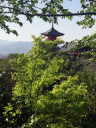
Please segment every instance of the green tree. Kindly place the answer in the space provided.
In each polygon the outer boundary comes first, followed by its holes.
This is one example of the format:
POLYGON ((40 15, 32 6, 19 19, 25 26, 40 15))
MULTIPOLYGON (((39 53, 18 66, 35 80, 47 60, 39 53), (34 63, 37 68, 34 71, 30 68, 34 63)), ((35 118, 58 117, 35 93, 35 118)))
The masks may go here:
POLYGON ((96 70, 95 66, 96 68, 96 63, 89 63, 89 65, 88 63, 86 67, 85 65, 85 68, 77 73, 78 77, 79 75, 78 79, 79 77, 79 82, 83 82, 87 84, 87 89, 88 93, 87 94, 89 100, 90 98, 90 108, 88 112, 87 118, 85 119, 84 120, 84 127, 91 128, 89 127, 95 128, 96 122, 95 123, 96 117, 96 102, 95 104, 96 98, 96 70))
POLYGON ((59 85, 55 85, 52 91, 48 93, 44 96, 45 95, 40 96, 40 97, 37 104, 36 109, 37 110, 35 114, 35 121, 33 118, 32 122, 32 126, 37 125, 37 127, 42 127, 42 128, 46 127, 51 128, 78 128, 83 126, 83 119, 86 118, 87 114, 88 114, 89 104, 90 103, 88 98, 87 95, 87 87, 85 83, 83 83, 79 84, 78 79, 78 77, 68 77, 68 79, 60 84, 59 85))
MULTIPOLYGON (((49 105, 47 106, 43 109, 42 107, 40 110, 40 115, 38 115, 41 100, 42 96, 46 100, 47 95, 48 97, 48 102, 51 103, 51 99, 50 98, 52 92, 53 94, 55 87, 59 89, 59 86, 61 86, 63 81, 67 82, 67 79, 69 82, 69 76, 74 76, 82 67, 76 60, 75 58, 71 57, 68 53, 64 52, 50 52, 50 49, 55 48, 56 48, 56 44, 61 43, 62 41, 58 39, 54 41, 44 41, 44 37, 32 37, 34 38, 33 42, 34 46, 30 52, 25 55, 23 54, 19 55, 17 59, 12 59, 11 61, 13 73, 12 74, 14 80, 16 80, 16 84, 13 90, 13 94, 12 101, 5 107, 5 111, 4 114, 7 120, 5 124, 13 128, 18 127, 44 127, 48 125, 50 125, 50 127, 56 127, 55 124, 56 118, 52 124, 54 126, 51 126, 51 122, 49 121, 49 123, 43 120, 44 116, 44 115, 43 111, 45 111, 46 107, 49 107, 48 110, 49 111, 50 107, 49 105), (46 122, 44 123, 45 124, 37 122, 39 121, 38 116, 42 119, 41 122, 46 122), (34 122, 35 120, 35 123, 31 123, 34 122), (58 84, 58 88, 57 87, 58 84)), ((86 88, 84 83, 78 83, 77 82, 76 87, 81 88, 82 86, 82 91, 83 92, 85 96, 86 88), (84 93, 83 91, 84 88, 84 93)), ((75 86, 71 81, 69 89, 71 94, 71 89, 75 90, 75 86), (70 87, 73 86, 72 88, 70 87)), ((81 93, 79 99, 77 99, 76 100, 77 103, 80 99, 80 105, 82 100, 82 103, 84 99, 82 99, 83 95, 81 93)), ((55 115, 59 120, 60 121, 56 123, 59 128, 59 125, 63 118, 59 118, 58 115, 55 115)), ((72 117, 70 117, 70 124, 68 124, 71 128, 71 122, 73 127, 75 127, 74 120, 72 123, 71 120, 72 117)), ((55 104, 51 106, 54 106, 52 116, 54 117, 54 114, 56 114, 56 112, 55 108, 56 104, 55 104)), ((83 116, 78 112, 79 119, 79 117, 83 119, 83 116)), ((54 97, 56 101, 59 102, 59 95, 57 99, 54 97)), ((74 93, 76 92, 73 91, 70 97, 75 94, 74 93)), ((88 101, 87 99, 84 105, 86 106, 86 105, 88 101)), ((49 112, 48 113, 47 113, 50 119, 51 119, 50 116, 49 112)), ((73 102, 72 100, 72 105, 74 101, 74 105, 75 104, 75 98, 73 102)), ((61 123, 62 128, 64 125, 64 121, 63 124, 61 123)), ((68 121, 66 117, 63 121, 66 120, 68 121)), ((63 111, 61 107, 59 110, 63 111)), ((74 81, 75 77, 71 80, 74 81)), ((67 94, 65 98, 68 98, 67 94)), ((42 106, 44 106, 42 101, 42 106)), ((59 103, 58 102, 58 107, 59 107, 59 103)), ((58 90, 58 94, 59 94, 59 90, 58 90)), ((75 108, 73 108, 74 110, 75 112, 75 108)), ((75 93, 78 95, 80 95, 79 94, 75 93)), ((78 122, 79 121, 75 122, 78 123, 78 122)), ((70 108, 65 108, 68 109, 70 108)), ((85 113, 84 116, 86 115, 85 113)), ((45 120, 47 119, 46 117, 45 120)))
POLYGON ((90 61, 92 61, 96 62, 96 32, 91 35, 90 36, 88 35, 79 40, 70 41, 72 42, 70 43, 74 43, 77 45, 75 47, 70 50, 76 51, 77 49, 77 51, 83 48, 83 49, 86 48, 85 52, 83 52, 82 56, 88 59, 89 57, 90 61), (90 50, 88 50, 89 47, 90 50))
POLYGON ((3 116, 4 108, 7 104, 7 103, 11 101, 12 95, 12 88, 15 84, 16 83, 12 80, 11 73, 11 67, 10 63, 8 59, 1 59, 0 57, 0 128, 2 125, 2 128, 5 120, 5 117, 3 116))
POLYGON ((83 28, 89 27, 90 29, 94 24, 95 26, 95 23, 96 19, 94 15, 95 14, 96 16, 95 12, 96 14, 96 1, 94 0, 80 0, 81 4, 81 9, 82 7, 81 13, 88 12, 86 13, 90 12, 94 12, 94 13, 93 15, 85 15, 83 20, 76 23, 80 24, 78 25, 83 25, 83 28))

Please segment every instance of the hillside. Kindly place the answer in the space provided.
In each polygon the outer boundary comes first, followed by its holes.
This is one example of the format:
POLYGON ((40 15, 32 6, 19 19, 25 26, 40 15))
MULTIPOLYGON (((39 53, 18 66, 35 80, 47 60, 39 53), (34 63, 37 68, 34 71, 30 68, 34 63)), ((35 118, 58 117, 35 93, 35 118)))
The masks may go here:
POLYGON ((29 49, 30 51, 33 45, 32 43, 28 42, 20 42, 22 41, 18 42, 15 42, 3 40, 0 40, 0 57, 4 57, 3 56, 5 57, 9 55, 11 53, 25 53, 29 51, 29 49))

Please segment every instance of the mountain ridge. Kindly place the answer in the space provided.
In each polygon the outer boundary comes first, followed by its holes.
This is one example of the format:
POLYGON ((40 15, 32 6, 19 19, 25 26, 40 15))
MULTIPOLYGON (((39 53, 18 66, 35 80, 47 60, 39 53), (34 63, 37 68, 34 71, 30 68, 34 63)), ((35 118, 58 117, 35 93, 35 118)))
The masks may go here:
POLYGON ((0 56, 1 58, 3 53, 3 56, 8 56, 8 54, 13 53, 26 53, 30 50, 32 49, 33 45, 32 43, 25 41, 27 42, 19 41, 16 42, 12 41, 14 42, 5 40, 0 40, 0 56))

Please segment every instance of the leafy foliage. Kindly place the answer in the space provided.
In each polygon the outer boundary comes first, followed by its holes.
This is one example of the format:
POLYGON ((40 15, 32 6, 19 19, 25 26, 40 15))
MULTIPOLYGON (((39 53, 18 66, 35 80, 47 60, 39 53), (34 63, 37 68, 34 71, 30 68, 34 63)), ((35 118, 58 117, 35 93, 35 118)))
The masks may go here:
MULTIPOLYGON (((82 8, 81 12, 83 13, 84 12, 96 12, 96 1, 92 0, 80 0, 81 4, 81 8, 82 8)), ((83 28, 89 27, 89 28, 93 27, 94 24, 95 26, 95 22, 96 20, 94 15, 85 15, 83 20, 76 23, 80 24, 78 25, 83 25, 83 28)))
MULTIPOLYGON (((72 20, 72 16, 68 16, 67 14, 71 14, 73 12, 70 12, 70 8, 68 8, 64 7, 64 2, 68 2, 67 1, 61 0, 28 0, 1 0, 0 3, 0 25, 1 29, 5 30, 8 34, 12 32, 13 34, 18 35, 17 31, 15 30, 11 30, 8 25, 8 23, 15 23, 19 25, 20 26, 24 25, 23 24, 20 20, 20 16, 18 15, 23 15, 27 18, 25 19, 31 23, 32 23, 33 17, 34 19, 34 14, 41 18, 46 22, 50 22, 54 21, 54 23, 58 23, 58 18, 59 17, 55 16, 57 14, 64 14, 67 16, 62 16, 62 18, 66 18, 66 17, 71 20, 72 20), (50 16, 47 16, 47 14, 52 15, 55 15, 52 17, 50 16), (38 15, 40 14, 46 14, 46 16, 38 15)), ((77 10, 81 12, 80 13, 96 12, 96 2, 89 0, 80 0, 81 6, 81 11, 79 10, 77 10)), ((94 15, 88 15, 90 14, 86 15, 82 21, 78 22, 79 25, 83 25, 83 28, 89 27, 90 28, 94 25, 96 20, 94 15)), ((69 2, 72 2, 72 0, 69 0, 69 2)))
MULTIPOLYGON (((93 70, 91 70, 92 62, 89 61, 89 64, 84 65, 84 64, 80 62, 82 58, 77 59, 73 57, 69 54, 65 52, 51 52, 49 49, 56 48, 56 44, 60 43, 62 41, 58 39, 54 41, 44 41, 44 37, 34 37, 33 35, 34 41, 33 40, 34 46, 27 54, 21 54, 11 59, 12 73, 12 78, 17 82, 13 89, 12 95, 12 99, 8 102, 6 107, 4 106, 5 111, 3 112, 4 116, 4 127, 8 127, 13 128, 19 127, 24 128, 24 127, 37 128, 68 128, 66 127, 73 128, 82 128, 89 127, 95 128, 95 121, 94 121, 96 117, 94 113, 96 112, 95 97, 95 87, 96 81, 95 83, 96 72, 93 70)), ((95 64, 94 67, 95 69, 95 64)))
POLYGON ((73 51, 77 51, 75 50, 80 51, 81 49, 82 53, 82 57, 85 58, 83 57, 87 58, 91 59, 89 60, 95 62, 96 58, 96 33, 95 33, 90 36, 88 35, 84 37, 80 40, 75 40, 70 42, 72 43, 76 43, 76 46, 73 48, 72 49, 73 51))
POLYGON ((53 89, 50 93, 46 94, 46 96, 41 96, 40 99, 37 104, 36 118, 34 122, 37 123, 37 127, 38 125, 38 124, 42 126, 40 127, 47 127, 48 124, 48 127, 58 127, 63 128, 70 127, 75 127, 79 126, 82 121, 83 117, 85 117, 87 114, 87 110, 89 105, 87 104, 89 103, 87 97, 85 96, 87 92, 86 87, 87 86, 83 83, 80 84, 82 85, 78 85, 78 79, 77 77, 71 78, 73 77, 68 77, 68 80, 63 82, 59 85, 55 85, 53 89), (82 97, 83 95, 83 99, 82 97))
POLYGON ((4 110, 4 107, 8 105, 6 104, 11 101, 12 95, 12 88, 15 84, 16 83, 12 80, 11 73, 11 67, 10 63, 8 59, 1 59, 0 57, 0 126, 2 126, 3 127, 5 122, 5 118, 3 114, 4 110))
MULTIPOLYGON (((58 11, 61 15, 61 13, 65 13, 65 14, 69 12, 68 9, 64 9, 63 4, 62 6, 63 0, 49 0, 51 1, 45 0, 47 1, 43 0, 40 1, 36 0, 11 0, 5 1, 7 0, 1 0, 0 3, 0 25, 1 29, 3 29, 9 34, 11 32, 17 35, 19 34, 14 30, 11 30, 7 24, 8 23, 15 23, 19 25, 20 26, 24 25, 23 24, 20 20, 19 14, 20 15, 24 15, 26 16, 26 20, 30 22, 31 24, 32 22, 33 16, 30 14, 36 14, 40 12, 40 13, 47 14, 56 14, 58 11), (41 6, 42 8, 38 7, 41 6)), ((52 18, 48 17, 49 16, 38 16, 41 18, 45 21, 52 22, 52 18)), ((55 15, 53 18, 54 19, 54 23, 57 23, 57 18, 55 15)), ((70 19, 69 16, 68 18, 70 19)))
POLYGON ((0 74, 1 72, 0 81, 0 105, 1 103, 0 109, 1 113, 0 114, 0 124, 2 127, 19 128, 19 127, 24 128, 26 127, 31 128, 47 128, 45 127, 54 128, 86 128, 84 127, 91 128, 89 127, 95 128, 96 124, 95 119, 96 121, 96 68, 95 57, 96 59, 95 52, 96 34, 94 33, 93 35, 84 37, 82 40, 76 40, 77 45, 74 50, 89 46, 95 49, 91 49, 91 51, 86 52, 80 56, 76 58, 71 56, 68 52, 52 52, 51 48, 52 49, 56 49, 58 44, 63 42, 62 40, 58 39, 54 41, 44 41, 44 37, 37 37, 33 36, 33 40, 34 46, 27 54, 14 55, 10 55, 9 57, 11 64, 11 66, 8 60, 2 59, 0 61, 0 74), (12 77, 10 76, 12 71, 12 77))

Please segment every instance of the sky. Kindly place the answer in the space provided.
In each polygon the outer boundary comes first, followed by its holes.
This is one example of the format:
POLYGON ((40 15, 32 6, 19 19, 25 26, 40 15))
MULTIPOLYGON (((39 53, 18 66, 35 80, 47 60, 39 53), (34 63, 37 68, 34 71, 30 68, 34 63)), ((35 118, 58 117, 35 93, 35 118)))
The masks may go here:
MULTIPOLYGON (((9 24, 10 28, 15 29, 16 29, 19 34, 19 36, 17 37, 13 34, 6 34, 6 32, 0 29, 0 39, 4 40, 13 41, 22 41, 26 42, 27 41, 31 42, 32 40, 32 35, 39 36, 40 36, 40 34, 50 29, 52 25, 51 23, 45 22, 41 19, 37 17, 34 18, 32 24, 29 23, 24 16, 20 16, 20 18, 23 23, 23 27, 19 27, 18 25, 14 24, 9 24)), ((89 35, 93 34, 96 30, 96 24, 94 27, 85 29, 82 29, 82 27, 77 25, 76 22, 80 20, 82 20, 83 16, 73 16, 75 17, 71 21, 66 18, 64 19, 58 18, 58 25, 56 24, 54 24, 54 28, 60 32, 64 33, 66 35, 62 36, 62 38, 63 40, 68 42, 76 39, 80 39, 85 36, 88 35, 89 35)), ((71 9, 69 10, 75 13, 76 12, 79 10, 80 10, 80 0, 72 0, 72 2, 65 0, 68 1, 64 3, 64 7, 71 9)))

